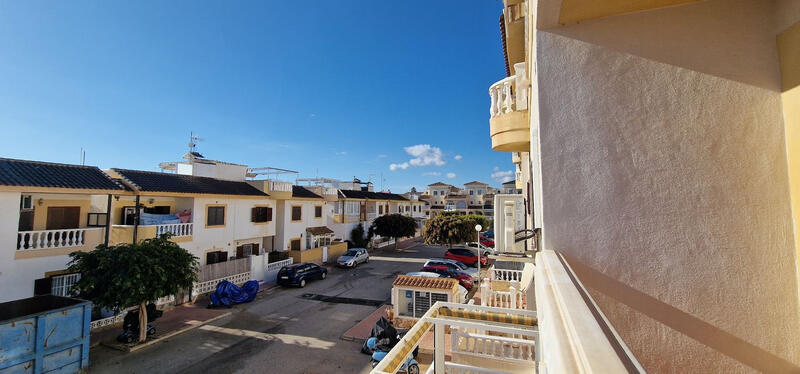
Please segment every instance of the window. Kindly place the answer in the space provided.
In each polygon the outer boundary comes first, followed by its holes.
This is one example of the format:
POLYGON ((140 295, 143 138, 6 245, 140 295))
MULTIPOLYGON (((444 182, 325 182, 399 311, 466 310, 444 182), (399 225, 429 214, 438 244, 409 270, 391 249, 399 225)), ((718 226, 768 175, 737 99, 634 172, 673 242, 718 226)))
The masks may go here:
POLYGON ((302 207, 300 206, 292 206, 291 216, 291 220, 294 221, 298 221, 302 220, 302 207))
POLYGON ((315 206, 315 218, 321 218, 322 216, 322 207, 320 206, 315 206))
POLYGON ((33 203, 32 196, 30 195, 22 195, 21 198, 20 205, 20 209, 23 210, 32 210, 33 208, 33 203))
POLYGON ((301 240, 299 239, 292 239, 290 242, 290 250, 301 250, 301 240))
POLYGON ((251 213, 251 222, 257 223, 261 223, 268 222, 272 221, 272 207, 253 207, 251 213))
POLYGON ((94 227, 102 227, 106 226, 108 215, 107 213, 88 213, 87 226, 94 227))
POLYGON ((207 209, 207 221, 206 226, 225 226, 225 206, 208 206, 207 209))
POLYGON ((474 190, 469 190, 469 195, 473 195, 474 194, 474 190))
POLYGON ((74 274, 61 275, 52 277, 52 294, 56 296, 67 297, 73 295, 71 290, 74 284, 77 283, 80 278, 81 273, 72 273, 74 274))
POLYGON ((436 196, 438 195, 438 191, 433 191, 433 195, 436 196))
POLYGON ((381 215, 383 214, 383 206, 381 206, 383 205, 379 206, 379 210, 378 214, 381 215))
POLYGON ((483 191, 479 189, 477 192, 478 195, 482 195, 483 193, 483 191))

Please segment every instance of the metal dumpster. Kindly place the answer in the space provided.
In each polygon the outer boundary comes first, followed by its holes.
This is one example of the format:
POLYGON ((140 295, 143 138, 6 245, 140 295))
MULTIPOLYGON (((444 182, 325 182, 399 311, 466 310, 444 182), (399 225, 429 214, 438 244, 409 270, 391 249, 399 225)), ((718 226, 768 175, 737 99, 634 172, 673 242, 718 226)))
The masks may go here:
POLYGON ((87 301, 71 298, 48 295, 29 298, 4 303, 0 303, 0 374, 34 373, 74 373, 88 367, 89 345, 91 314, 91 304, 87 301))

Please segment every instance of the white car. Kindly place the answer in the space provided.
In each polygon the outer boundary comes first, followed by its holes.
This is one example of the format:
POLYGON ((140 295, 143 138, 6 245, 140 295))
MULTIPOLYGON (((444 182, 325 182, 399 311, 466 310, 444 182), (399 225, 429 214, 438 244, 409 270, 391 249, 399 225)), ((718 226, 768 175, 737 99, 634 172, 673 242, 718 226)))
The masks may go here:
POLYGON ((337 260, 337 265, 345 267, 354 267, 361 263, 368 263, 369 259, 369 255, 366 249, 362 248, 352 248, 347 250, 347 252, 341 255, 337 260))
POLYGON ((442 259, 431 259, 427 260, 423 267, 441 265, 448 266, 448 267, 468 274, 472 278, 473 282, 479 280, 479 276, 478 272, 476 268, 472 268, 456 260, 448 259, 440 258, 442 259))
POLYGON ((488 247, 483 244, 479 242, 467 242, 469 243, 465 243, 465 247, 469 248, 473 250, 480 249, 482 254, 485 256, 494 255, 498 254, 494 247, 488 247))

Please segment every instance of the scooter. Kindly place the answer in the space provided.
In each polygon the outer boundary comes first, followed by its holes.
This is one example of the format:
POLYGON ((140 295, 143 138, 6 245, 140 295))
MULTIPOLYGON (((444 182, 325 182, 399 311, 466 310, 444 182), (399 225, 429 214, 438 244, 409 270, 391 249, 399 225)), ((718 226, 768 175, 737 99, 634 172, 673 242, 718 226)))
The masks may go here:
MULTIPOLYGON (((377 349, 377 339, 374 337, 368 339, 367 343, 367 347, 374 351, 371 357, 371 365, 373 368, 377 366, 380 361, 388 354, 388 352, 377 349)), ((420 372, 419 363, 415 359, 412 352, 406 360, 406 362, 401 366, 399 370, 408 374, 419 374, 420 372)))
MULTIPOLYGON (((125 315, 123 323, 123 332, 117 337, 117 341, 124 343, 129 344, 139 340, 139 316, 138 309, 131 310, 125 315)), ((147 310, 147 322, 152 322, 163 315, 163 311, 157 310, 155 304, 150 304, 146 306, 147 310)), ((147 338, 150 338, 155 335, 157 329, 148 323, 146 330, 147 338)))

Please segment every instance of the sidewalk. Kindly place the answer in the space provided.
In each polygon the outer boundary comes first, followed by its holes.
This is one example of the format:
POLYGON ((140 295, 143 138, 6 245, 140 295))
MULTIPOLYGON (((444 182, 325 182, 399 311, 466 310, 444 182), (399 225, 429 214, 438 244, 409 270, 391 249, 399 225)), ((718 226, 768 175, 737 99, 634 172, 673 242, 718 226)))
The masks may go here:
POLYGON ((215 309, 207 309, 208 299, 204 297, 199 299, 193 304, 184 305, 165 312, 162 317, 151 323, 156 328, 156 333, 154 337, 149 339, 144 343, 130 346, 116 342, 117 335, 121 334, 121 325, 116 325, 97 331, 93 331, 90 336, 91 348, 101 344, 112 348, 130 352, 144 348, 160 341, 227 316, 231 314, 230 310, 225 308, 215 309))
POLYGON ((387 305, 382 305, 381 307, 349 329, 340 337, 342 340, 363 342, 368 338, 376 322, 382 317, 387 317, 387 310, 392 307, 387 305))

